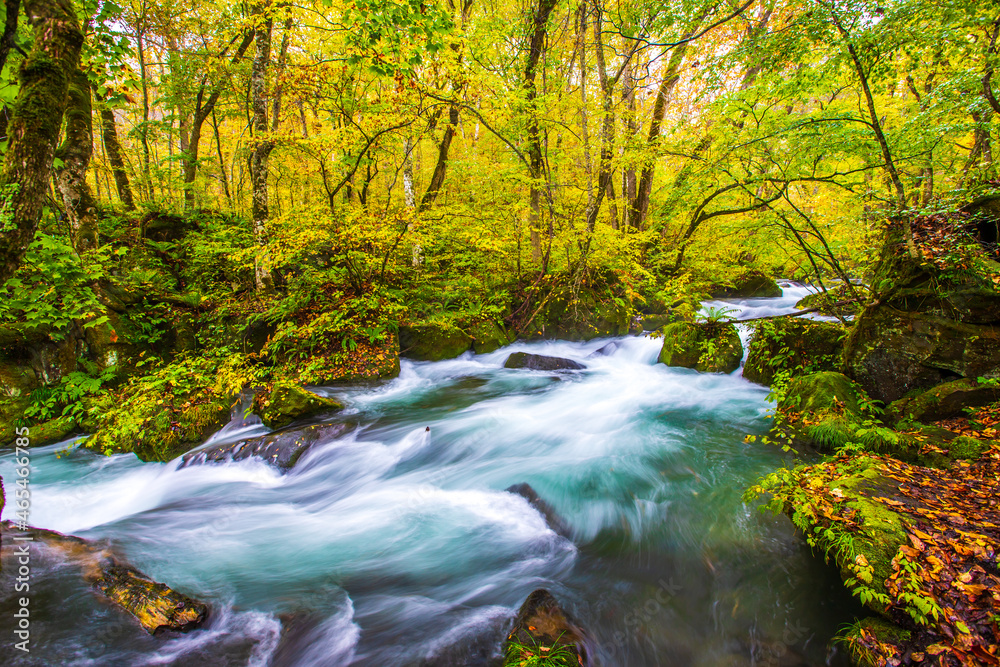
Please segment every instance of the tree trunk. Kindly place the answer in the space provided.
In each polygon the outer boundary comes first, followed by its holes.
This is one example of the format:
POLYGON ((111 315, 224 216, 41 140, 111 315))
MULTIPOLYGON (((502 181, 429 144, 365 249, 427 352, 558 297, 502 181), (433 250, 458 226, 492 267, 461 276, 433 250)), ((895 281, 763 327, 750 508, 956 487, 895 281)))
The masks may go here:
POLYGON ((0 38, 0 72, 6 64, 9 53, 15 42, 18 24, 18 16, 20 9, 20 0, 5 0, 5 17, 3 34, 0 38))
POLYGON ((457 105, 450 105, 449 110, 449 121, 441 141, 438 146, 438 157, 432 177, 427 189, 422 199, 418 210, 423 211, 430 207, 436 198, 440 189, 443 185, 447 171, 448 157, 450 146, 457 132, 457 126, 459 118, 459 109, 457 105))
POLYGON ((90 81, 86 73, 78 69, 72 75, 68 87, 64 139, 54 156, 63 162, 55 171, 55 184, 64 204, 66 216, 70 227, 73 246, 79 254, 98 246, 97 208, 86 178, 93 151, 93 125, 90 81))
MULTIPOLYGON (((201 133, 203 125, 215 108, 222 91, 219 85, 209 92, 207 79, 203 79, 196 97, 195 109, 192 120, 188 143, 188 150, 183 161, 184 170, 185 208, 193 209, 195 205, 194 183, 197 175, 201 133), (208 93, 207 100, 204 96, 208 93)), ((248 31, 230 61, 230 66, 238 63, 254 40, 256 31, 248 31)), ((266 102, 264 102, 265 115, 266 117, 266 102)), ((268 35, 268 53, 270 44, 268 35)))
POLYGON ((115 181, 119 198, 127 210, 135 210, 135 204, 133 195, 125 168, 124 153, 118 137, 114 112, 98 94, 97 99, 101 107, 102 133, 103 142, 115 181))
POLYGON ((659 136, 668 101, 680 78, 680 68, 687 51, 689 40, 698 28, 694 27, 682 36, 683 44, 675 48, 665 70, 656 97, 646 143, 647 157, 638 182, 636 195, 629 208, 629 225, 638 229, 642 227, 647 216, 657 157, 656 152, 659 142, 659 136))
POLYGON ((267 242, 266 227, 269 220, 268 181, 268 164, 270 152, 273 148, 273 141, 263 138, 269 131, 267 100, 267 72, 270 59, 272 20, 269 16, 266 20, 260 21, 255 29, 256 54, 253 63, 250 82, 253 116, 252 124, 255 143, 250 159, 250 165, 252 188, 252 218, 254 238, 259 248, 255 261, 255 277, 257 290, 270 291, 273 287, 273 278, 271 273, 270 260, 265 248, 267 242))
POLYGON ((408 136, 405 141, 404 148, 403 177, 404 198, 405 204, 409 209, 415 207, 415 194, 413 168, 413 159, 412 154, 414 146, 412 137, 408 136))
POLYGON ((34 45, 20 72, 21 87, 15 102, 9 130, 9 144, 0 179, 0 286, 12 276, 19 266, 27 248, 34 238, 49 185, 55 145, 59 134, 70 76, 78 69, 79 56, 84 37, 70 0, 25 0, 25 13, 35 32, 34 45))
POLYGON ((143 121, 139 135, 143 149, 143 165, 144 187, 148 201, 153 198, 153 189, 151 177, 150 150, 148 138, 150 118, 150 105, 144 47, 144 37, 146 14, 146 5, 144 1, 141 16, 137 23, 137 47, 140 72, 143 106, 143 121))
POLYGON ((527 127, 528 141, 528 158, 530 174, 532 181, 529 195, 531 211, 529 222, 531 238, 533 261, 538 262, 542 257, 540 236, 538 226, 540 218, 541 192, 539 182, 543 176, 543 157, 540 130, 536 105, 537 91, 535 80, 539 63, 541 59, 546 38, 549 18, 556 5, 556 0, 538 0, 532 20, 532 31, 524 76, 528 117, 527 127))

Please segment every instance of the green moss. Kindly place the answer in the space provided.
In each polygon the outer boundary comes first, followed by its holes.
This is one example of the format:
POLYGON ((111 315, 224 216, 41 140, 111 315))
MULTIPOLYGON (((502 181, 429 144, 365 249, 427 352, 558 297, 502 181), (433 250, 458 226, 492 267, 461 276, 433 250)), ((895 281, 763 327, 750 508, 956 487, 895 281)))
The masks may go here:
POLYGON ((56 442, 63 440, 78 430, 78 426, 76 421, 71 417, 65 416, 56 418, 34 426, 30 427, 28 437, 32 446, 39 446, 56 442))
POLYGON ((679 322, 667 326, 664 330, 664 341, 658 361, 669 366, 690 368, 703 372, 719 372, 728 373, 738 368, 743 355, 743 348, 735 325, 723 323, 701 323, 679 322))
POLYGON ((862 631, 874 636, 877 641, 896 646, 904 646, 910 641, 912 633, 883 618, 873 617, 868 617, 851 625, 847 632, 838 638, 846 647, 855 665, 859 667, 879 667, 884 661, 870 654, 861 643, 862 631))
POLYGON ((88 416, 96 432, 83 443, 85 447, 106 453, 134 452, 140 459, 148 461, 167 461, 200 443, 228 422, 231 409, 242 389, 260 384, 263 369, 249 364, 240 354, 221 359, 212 357, 188 357, 160 367, 148 375, 136 377, 114 392, 104 395, 90 408, 88 416))
POLYGON ((782 290, 774 279, 757 270, 749 270, 740 274, 726 284, 715 288, 712 292, 712 298, 773 298, 782 296, 782 290))
POLYGON ((283 428, 297 419, 304 418, 320 412, 330 412, 340 410, 344 407, 339 401, 315 394, 296 385, 279 382, 267 394, 261 393, 256 394, 254 407, 265 425, 273 429, 283 428))
POLYGON ((500 324, 492 320, 486 320, 474 324, 469 330, 473 339, 473 349, 476 354, 484 354, 492 352, 513 342, 513 340, 500 324))
POLYGON ((425 322, 400 327, 399 331, 400 347, 400 352, 402 356, 424 361, 437 361, 457 357, 470 349, 473 344, 473 338, 465 331, 450 323, 442 322, 425 322))

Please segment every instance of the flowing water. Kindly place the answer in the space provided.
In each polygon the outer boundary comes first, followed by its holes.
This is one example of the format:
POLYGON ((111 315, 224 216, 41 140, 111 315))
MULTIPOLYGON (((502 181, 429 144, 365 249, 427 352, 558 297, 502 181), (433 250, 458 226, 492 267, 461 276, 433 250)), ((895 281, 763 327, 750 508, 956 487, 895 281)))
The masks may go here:
MULTIPOLYGON (((149 637, 124 613, 101 602, 81 579, 79 568, 36 546, 32 563, 32 652, 14 651, 9 631, 0 635, 0 662, 7 665, 491 665, 519 604, 534 588, 547 587, 593 636, 597 664, 707 666, 845 664, 826 648, 831 637, 858 612, 830 568, 811 555, 784 517, 771 517, 741 503, 743 489, 787 461, 781 452, 743 439, 767 431, 767 390, 734 375, 706 374, 655 364, 661 340, 630 336, 609 341, 519 343, 494 353, 435 363, 403 362, 400 377, 375 387, 318 388, 345 401, 353 430, 339 439, 315 446, 285 475, 255 460, 178 469, 177 463, 142 463, 130 455, 106 457, 60 445, 33 450, 31 524, 110 543, 146 574, 213 605, 208 626, 185 635, 149 637), (520 350, 565 357, 587 364, 586 371, 557 373, 502 369, 508 353, 520 350), (503 490, 516 483, 529 483, 570 528, 569 538, 554 532, 526 500, 503 490)), ((745 317, 787 311, 806 289, 787 285, 784 298, 725 302, 745 317)), ((267 432, 255 419, 227 426, 216 440, 267 432)), ((15 605, 9 566, 0 597, 0 616, 9 619, 15 605)), ((0 475, 13 479, 13 457, 3 454, 0 475)))

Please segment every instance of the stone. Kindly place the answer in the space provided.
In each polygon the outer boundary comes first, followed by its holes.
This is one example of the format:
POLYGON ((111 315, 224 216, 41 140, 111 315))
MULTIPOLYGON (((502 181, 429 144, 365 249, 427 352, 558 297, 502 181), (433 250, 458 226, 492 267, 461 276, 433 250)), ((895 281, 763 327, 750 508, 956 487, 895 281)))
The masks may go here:
POLYGON ((573 663, 585 666, 590 664, 588 647, 589 639, 585 633, 561 607, 553 595, 544 589, 537 589, 529 595, 520 608, 511 631, 503 645, 504 667, 514 667, 535 656, 542 657, 556 653, 565 653, 573 663))
POLYGON ((964 378, 945 383, 917 395, 902 398, 892 403, 887 409, 888 416, 895 421, 904 419, 927 423, 950 418, 965 416, 965 408, 981 407, 1000 400, 1000 383, 993 381, 981 382, 977 379, 964 378))
POLYGON ((473 338, 465 331, 455 326, 449 324, 425 322, 417 324, 399 326, 399 334, 400 354, 408 358, 421 361, 439 361, 456 357, 471 349, 473 345, 473 338))
POLYGON ((504 368, 515 369, 523 369, 547 371, 566 370, 579 370, 587 368, 584 365, 572 360, 563 358, 532 354, 523 352, 514 352, 505 361, 504 368))
POLYGON ((181 459, 180 468, 203 464, 219 463, 244 460, 254 456, 284 471, 292 468, 305 453, 318 443, 334 440, 349 430, 350 425, 346 423, 333 423, 307 426, 303 428, 278 432, 252 438, 243 439, 236 442, 215 445, 193 450, 183 455, 181 459))
POLYGON ((873 397, 888 404, 916 390, 922 390, 958 378, 1000 377, 1000 294, 988 276, 967 270, 941 269, 935 264, 909 258, 899 230, 889 229, 871 284, 877 299, 858 316, 845 344, 844 359, 846 372, 873 397))
POLYGON ((154 635, 167 631, 187 632, 204 624, 209 612, 208 605, 187 596, 149 578, 112 551, 80 538, 33 527, 22 530, 8 520, 2 523, 4 535, 10 535, 13 550, 13 538, 30 536, 33 542, 60 553, 67 560, 81 567, 85 579, 109 601, 132 615, 149 634, 154 635))
POLYGON ((795 318, 778 318, 769 320, 759 320, 753 324, 753 331, 743 372, 744 379, 769 387, 779 373, 807 373, 828 370, 839 370, 844 338, 847 332, 843 325, 795 318))
POLYGON ((689 368, 703 372, 714 372, 729 373, 739 368, 743 355, 743 346, 734 324, 717 322, 698 323, 686 322, 677 322, 664 328, 664 341, 657 361, 669 366, 689 368))
POLYGON ((719 286, 711 292, 711 297, 716 299, 723 298, 772 298, 782 296, 782 290, 775 280, 759 271, 749 270, 744 272, 731 281, 730 285, 719 286))
POLYGON ((270 392, 256 394, 254 400, 254 410, 260 417, 265 426, 272 429, 281 429, 296 420, 312 416, 318 413, 333 412, 343 409, 343 404, 336 400, 318 395, 299 386, 285 383, 276 383, 270 392))

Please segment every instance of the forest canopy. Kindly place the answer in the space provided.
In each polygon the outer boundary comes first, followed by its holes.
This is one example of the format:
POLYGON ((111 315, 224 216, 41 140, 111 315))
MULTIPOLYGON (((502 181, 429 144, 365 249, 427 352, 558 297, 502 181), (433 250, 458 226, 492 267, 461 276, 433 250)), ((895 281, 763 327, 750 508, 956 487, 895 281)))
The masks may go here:
POLYGON ((81 420, 110 418, 95 396, 166 383, 188 398, 284 379, 310 383, 389 376, 429 326, 436 332, 430 347, 503 344, 518 336, 624 334, 644 316, 691 317, 704 297, 750 275, 846 285, 863 280, 886 227, 899 228, 913 257, 912 220, 956 211, 997 187, 991 142, 1000 108, 994 78, 1000 21, 997 2, 824 0, 637 2, 339 0, 259 2, 8 0, 0 49, 3 140, 0 333, 14 367, 41 344, 50 351, 20 393, 32 422, 60 416, 81 420))

